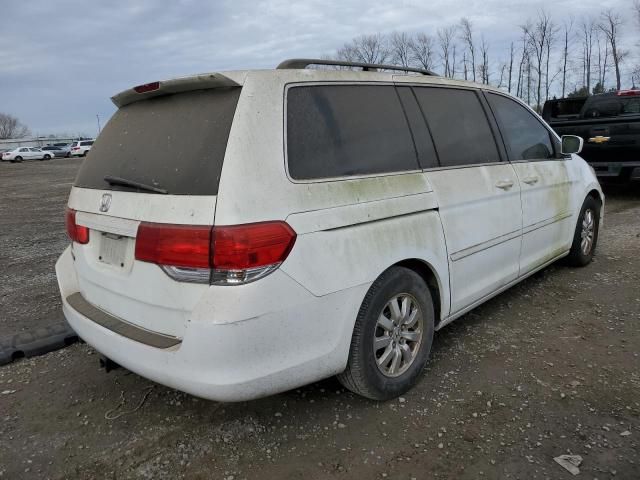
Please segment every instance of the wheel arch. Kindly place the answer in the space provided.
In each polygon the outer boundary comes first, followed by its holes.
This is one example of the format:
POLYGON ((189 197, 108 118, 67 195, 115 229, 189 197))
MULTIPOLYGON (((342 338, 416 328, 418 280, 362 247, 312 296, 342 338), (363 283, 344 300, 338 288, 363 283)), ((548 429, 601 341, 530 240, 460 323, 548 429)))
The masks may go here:
POLYGON ((601 207, 603 203, 603 199, 601 193, 596 189, 591 189, 587 194, 586 196, 592 198, 598 202, 601 207))
POLYGON ((409 258, 396 263, 392 266, 400 266, 412 270, 422 277, 429 289, 434 302, 435 324, 436 328, 442 319, 442 312, 445 308, 444 301, 442 294, 444 290, 441 285, 441 280, 435 268, 426 261, 416 258, 409 258))

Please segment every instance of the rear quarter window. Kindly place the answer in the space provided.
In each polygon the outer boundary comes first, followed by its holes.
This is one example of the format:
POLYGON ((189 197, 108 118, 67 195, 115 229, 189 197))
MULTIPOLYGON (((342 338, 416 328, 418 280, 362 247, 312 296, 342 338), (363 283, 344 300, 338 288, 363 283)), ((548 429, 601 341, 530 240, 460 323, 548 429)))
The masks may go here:
POLYGON ((215 88, 162 96, 130 104, 119 109, 107 124, 92 147, 90 160, 83 163, 76 179, 76 187, 132 191, 130 187, 113 186, 104 181, 105 176, 120 177, 167 190, 169 194, 184 195, 217 195, 220 176, 230 130, 240 94, 241 88, 215 88))
POLYGON ((289 173, 292 179, 305 180, 398 172, 419 169, 416 152, 402 107, 394 87, 385 85, 316 85, 291 87, 287 93, 287 156, 289 173))

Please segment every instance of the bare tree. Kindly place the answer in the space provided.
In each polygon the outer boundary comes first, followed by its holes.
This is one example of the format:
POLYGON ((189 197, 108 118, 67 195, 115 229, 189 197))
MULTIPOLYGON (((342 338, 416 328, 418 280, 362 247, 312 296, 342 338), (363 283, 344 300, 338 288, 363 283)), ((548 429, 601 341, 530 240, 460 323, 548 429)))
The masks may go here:
POLYGON ((409 67, 411 58, 411 45, 412 41, 408 34, 404 32, 393 32, 390 37, 390 51, 392 63, 396 65, 400 65, 404 67, 409 67))
POLYGON ((452 45, 452 57, 450 66, 451 70, 450 74, 451 78, 455 78, 456 72, 456 60, 457 46, 455 42, 452 45))
POLYGON ((502 63, 501 65, 500 63, 500 73, 499 80, 497 84, 497 88, 501 88, 504 86, 505 76, 508 70, 508 66, 506 63, 502 63))
POLYGON ((471 21, 463 17, 460 21, 461 38, 465 47, 469 54, 469 58, 468 58, 471 62, 471 68, 473 81, 476 81, 476 74, 475 51, 475 47, 473 37, 473 30, 471 21))
POLYGON ((550 64, 551 52, 553 44, 554 44, 559 30, 553 23, 550 23, 548 31, 547 39, 546 44, 546 52, 545 75, 545 101, 549 99, 550 86, 555 76, 551 77, 549 72, 550 64))
POLYGON ((439 29, 437 33, 441 60, 443 67, 443 75, 447 77, 452 77, 451 59, 451 55, 453 48, 455 32, 455 26, 448 27, 439 29))
POLYGON ((461 61, 462 66, 463 76, 464 80, 468 80, 468 71, 467 64, 466 51, 467 50, 463 51, 463 55, 462 62, 461 61))
POLYGON ((587 94, 589 94, 591 90, 591 77, 593 45, 595 25, 592 19, 585 19, 582 23, 582 36, 583 58, 582 56, 583 64, 583 86, 586 87, 587 94))
POLYGON ((434 41, 432 37, 424 33, 420 33, 411 41, 410 46, 411 58, 413 63, 427 70, 433 70, 435 65, 434 41))
POLYGON ((536 21, 533 25, 529 24, 521 27, 528 38, 532 50, 533 58, 535 62, 534 67, 536 74, 536 107, 539 111, 542 101, 542 80, 545 67, 545 56, 549 50, 548 43, 551 43, 551 39, 555 27, 548 13, 543 10, 541 10, 536 21))
MULTIPOLYGON (((635 0, 634 5, 634 10, 638 29, 640 30, 640 0, 635 0)), ((640 82, 640 64, 637 64, 632 73, 632 83, 635 89, 636 81, 640 82)), ((640 42, 635 45, 640 47, 640 42)))
POLYGON ((605 34, 611 49, 611 54, 614 65, 616 77, 616 84, 617 90, 621 90, 621 84, 620 65, 626 53, 618 48, 618 38, 619 30, 622 24, 622 20, 619 14, 614 12, 613 10, 607 10, 601 14, 601 21, 597 27, 605 34))
POLYGON ((525 66, 529 53, 528 49, 529 49, 527 32, 530 27, 529 25, 522 26, 522 35, 521 39, 522 45, 521 55, 519 64, 517 86, 516 91, 516 95, 521 98, 524 98, 523 91, 524 93, 524 78, 525 66))
POLYGON ((482 37, 480 46, 481 62, 478 68, 479 72, 481 81, 484 84, 489 84, 489 78, 490 74, 489 69, 489 60, 488 45, 483 35, 482 37))
POLYGON ((607 68, 607 63, 609 55, 608 44, 605 38, 603 42, 603 40, 598 32, 596 32, 597 55, 598 67, 598 79, 597 83, 599 92, 595 92, 595 87, 593 93, 603 93, 605 90, 605 84, 607 68))
POLYGON ((527 104, 531 104, 531 96, 532 74, 531 51, 527 51, 526 56, 526 63, 525 67, 526 79, 526 100, 527 104))
POLYGON ((562 65, 562 97, 565 97, 566 88, 567 72, 567 65, 569 54, 569 50, 570 40, 572 37, 572 32, 574 20, 571 16, 569 23, 565 22, 563 30, 564 34, 563 58, 562 65))
POLYGON ((390 57, 390 51, 386 37, 379 33, 372 35, 364 35, 354 38, 350 43, 346 43, 343 47, 338 50, 337 54, 338 58, 348 61, 355 61, 369 63, 385 63, 390 57))
POLYGON ((8 114, 0 113, 0 139, 24 138, 30 134, 28 127, 21 123, 17 118, 13 116, 8 114))
POLYGON ((512 87, 512 81, 513 67, 515 51, 513 42, 511 42, 510 47, 510 52, 508 68, 508 82, 507 86, 508 88, 508 92, 511 93, 512 87))

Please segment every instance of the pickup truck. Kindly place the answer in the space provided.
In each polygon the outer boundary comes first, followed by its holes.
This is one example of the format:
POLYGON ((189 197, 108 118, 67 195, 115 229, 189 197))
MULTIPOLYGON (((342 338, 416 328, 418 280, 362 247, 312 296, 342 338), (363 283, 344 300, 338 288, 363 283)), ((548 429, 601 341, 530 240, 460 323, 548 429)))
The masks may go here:
POLYGON ((584 97, 572 97, 549 100, 544 104, 542 116, 558 135, 575 135, 583 138, 584 146, 581 155, 593 168, 600 180, 616 180, 625 182, 634 179, 640 179, 640 90, 621 90, 584 97))

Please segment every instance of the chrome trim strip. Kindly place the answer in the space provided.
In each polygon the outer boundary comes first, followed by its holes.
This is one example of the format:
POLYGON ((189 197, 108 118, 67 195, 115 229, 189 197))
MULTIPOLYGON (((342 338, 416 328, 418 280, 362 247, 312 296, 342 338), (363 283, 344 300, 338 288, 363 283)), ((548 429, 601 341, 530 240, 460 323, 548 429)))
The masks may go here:
POLYGON ((525 279, 548 266, 564 256, 568 255, 569 251, 567 249, 550 260, 535 268, 525 274, 518 277, 505 285, 477 300, 470 305, 442 319, 437 325, 435 329, 439 330, 453 321, 467 313, 486 301, 494 297, 515 285, 525 279))
POLYGON ((127 322, 109 314, 86 301, 79 291, 68 296, 66 300, 70 307, 89 320, 113 332, 137 342, 142 343, 155 348, 166 349, 181 344, 181 339, 158 333, 147 330, 127 322))
POLYGON ((483 242, 453 253, 450 256, 450 260, 454 262, 467 257, 471 255, 516 238, 520 236, 521 234, 520 230, 516 230, 484 242, 483 242))
POLYGON ((528 226, 523 229, 523 235, 529 233, 533 231, 549 225, 560 221, 572 216, 571 212, 566 212, 556 216, 533 224, 528 226))

